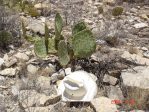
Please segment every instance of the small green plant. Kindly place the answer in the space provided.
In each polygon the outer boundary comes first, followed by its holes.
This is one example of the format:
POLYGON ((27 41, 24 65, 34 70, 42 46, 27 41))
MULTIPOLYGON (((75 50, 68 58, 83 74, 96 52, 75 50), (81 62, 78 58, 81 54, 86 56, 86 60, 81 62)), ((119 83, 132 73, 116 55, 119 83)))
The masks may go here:
POLYGON ((98 13, 101 14, 104 12, 103 7, 99 6, 101 7, 98 7, 98 13))
MULTIPOLYGON (((59 58, 60 63, 62 66, 66 66, 70 61, 79 58, 86 58, 90 56, 95 50, 96 46, 96 43, 92 33, 91 30, 89 30, 84 22, 80 22, 73 27, 72 30, 72 36, 65 40, 62 34, 61 34, 63 26, 63 22, 62 18, 59 13, 57 13, 55 19, 55 35, 51 37, 49 35, 49 31, 47 26, 45 23, 45 38, 35 40, 34 47, 35 53, 38 57, 42 58, 46 57, 49 53, 57 53, 57 54, 59 58)), ((22 31, 25 32, 25 31, 26 30, 22 31)), ((25 37, 25 34, 24 35, 25 37)))
POLYGON ((0 47, 4 48, 5 47, 6 47, 11 43, 12 37, 11 33, 4 30, 0 31, 0 47))
POLYGON ((35 17, 40 16, 39 12, 38 11, 34 6, 30 5, 28 5, 27 11, 30 16, 35 17))
POLYGON ((122 14, 123 12, 123 7, 117 6, 119 7, 115 7, 112 11, 112 15, 114 16, 118 16, 122 14))
POLYGON ((30 16, 35 17, 39 16, 40 15, 38 11, 34 6, 32 3, 27 0, 3 0, 3 4, 7 6, 12 9, 15 9, 16 11, 28 13, 30 16))
POLYGON ((109 36, 105 38, 105 41, 110 45, 114 47, 118 45, 119 43, 119 41, 117 37, 109 36))

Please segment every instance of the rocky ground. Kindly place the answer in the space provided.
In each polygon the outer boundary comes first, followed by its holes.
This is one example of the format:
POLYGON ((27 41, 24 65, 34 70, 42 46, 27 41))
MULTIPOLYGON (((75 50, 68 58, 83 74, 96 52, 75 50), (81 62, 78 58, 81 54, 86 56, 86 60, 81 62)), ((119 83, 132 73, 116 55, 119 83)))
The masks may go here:
POLYGON ((10 52, 0 53, 0 112, 80 112, 122 112, 149 112, 149 4, 145 3, 136 3, 120 2, 118 3, 114 0, 104 0, 103 2, 99 0, 78 0, 68 3, 61 4, 62 0, 51 0, 51 2, 46 0, 42 2, 42 5, 37 1, 34 6, 39 11, 45 11, 43 15, 35 18, 25 14, 20 14, 20 18, 24 20, 28 33, 41 36, 44 35, 44 25, 45 19, 52 35, 54 31, 54 18, 56 10, 59 10, 65 19, 65 25, 63 33, 66 37, 70 35, 70 26, 75 22, 82 20, 84 20, 92 31, 96 38, 97 48, 95 53, 88 59, 76 60, 74 70, 83 70, 97 75, 98 93, 95 99, 88 103, 83 103, 79 102, 75 103, 68 103, 61 101, 61 97, 57 93, 57 86, 60 80, 61 80, 68 74, 72 68, 68 67, 64 71, 59 65, 57 56, 51 55, 46 59, 42 60, 37 57, 34 52, 34 46, 24 40, 22 46, 18 48, 10 46, 10 52), (118 5, 124 8, 123 14, 117 17, 113 16, 111 10, 118 5), (67 18, 63 14, 67 12, 68 13, 67 18), (103 8, 102 12, 98 9, 103 8), (75 7, 68 7, 73 5, 75 7))

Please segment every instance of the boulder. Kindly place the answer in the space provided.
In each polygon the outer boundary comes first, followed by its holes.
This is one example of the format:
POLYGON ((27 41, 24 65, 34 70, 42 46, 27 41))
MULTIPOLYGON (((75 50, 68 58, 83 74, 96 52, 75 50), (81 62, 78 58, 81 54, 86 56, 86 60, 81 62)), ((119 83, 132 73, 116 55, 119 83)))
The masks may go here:
POLYGON ((149 97, 149 65, 148 67, 142 66, 138 66, 132 69, 123 70, 121 74, 122 79, 123 83, 123 87, 125 91, 126 90, 127 93, 126 94, 128 100, 132 99, 136 101, 134 103, 133 105, 129 105, 133 107, 134 106, 138 107, 138 109, 145 109, 148 103, 146 102, 148 102, 147 98, 149 97))

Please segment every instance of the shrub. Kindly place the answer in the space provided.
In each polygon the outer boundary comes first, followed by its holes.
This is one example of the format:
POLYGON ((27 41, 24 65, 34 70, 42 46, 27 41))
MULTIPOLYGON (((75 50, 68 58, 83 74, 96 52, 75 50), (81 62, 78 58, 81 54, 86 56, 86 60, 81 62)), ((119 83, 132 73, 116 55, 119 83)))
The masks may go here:
POLYGON ((10 43, 11 43, 12 37, 11 33, 4 30, 2 31, 0 31, 0 47, 3 48, 7 48, 10 43))
POLYGON ((98 13, 101 14, 104 12, 103 9, 104 8, 100 6, 99 8, 98 6, 98 13))
POLYGON ((120 6, 116 7, 112 10, 112 15, 114 16, 118 16, 122 14, 123 12, 123 7, 118 7, 120 6))
POLYGON ((14 12, 9 8, 5 6, 0 6, 0 11, 1 9, 0 16, 0 47, 4 48, 5 47, 9 45, 11 43, 15 45, 17 44, 15 43, 19 44, 20 40, 18 37, 20 37, 20 24, 19 15, 16 15, 18 14, 14 12), (16 39, 17 38, 19 39, 16 39))
POLYGON ((38 11, 34 6, 30 5, 28 5, 26 9, 27 9, 28 14, 33 17, 41 16, 40 15, 38 11))

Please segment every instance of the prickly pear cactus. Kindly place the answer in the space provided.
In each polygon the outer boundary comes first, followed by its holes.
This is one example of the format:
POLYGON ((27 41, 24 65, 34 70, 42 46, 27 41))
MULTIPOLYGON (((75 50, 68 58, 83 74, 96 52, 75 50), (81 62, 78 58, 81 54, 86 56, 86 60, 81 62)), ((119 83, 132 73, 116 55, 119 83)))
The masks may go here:
POLYGON ((50 37, 49 34, 49 30, 47 24, 45 22, 45 41, 46 51, 48 54, 48 42, 49 44, 48 38, 50 37))
POLYGON ((61 38, 62 24, 63 21, 62 18, 59 13, 57 13, 55 19, 55 48, 58 49, 58 47, 57 47, 59 42, 61 38))
POLYGON ((53 38, 49 38, 48 41, 48 53, 52 53, 53 54, 57 53, 57 50, 55 48, 55 40, 53 38))
POLYGON ((90 30, 86 29, 74 35, 72 41, 72 47, 74 52, 74 56, 78 58, 85 58, 89 56, 94 52, 96 47, 96 43, 92 33, 90 30))
POLYGON ((81 22, 77 24, 73 27, 72 31, 72 35, 74 35, 83 30, 87 28, 84 22, 81 22))
POLYGON ((57 13, 55 19, 55 35, 57 39, 59 39, 61 34, 62 28, 62 24, 63 26, 62 22, 63 22, 62 18, 59 13, 57 13))
POLYGON ((40 58, 43 58, 47 56, 46 48, 45 44, 45 40, 43 39, 40 39, 36 40, 36 41, 34 45, 34 51, 36 55, 40 58))
POLYGON ((69 63, 70 59, 69 55, 68 54, 67 46, 64 40, 61 40, 58 45, 58 53, 60 64, 63 66, 65 66, 69 63))

